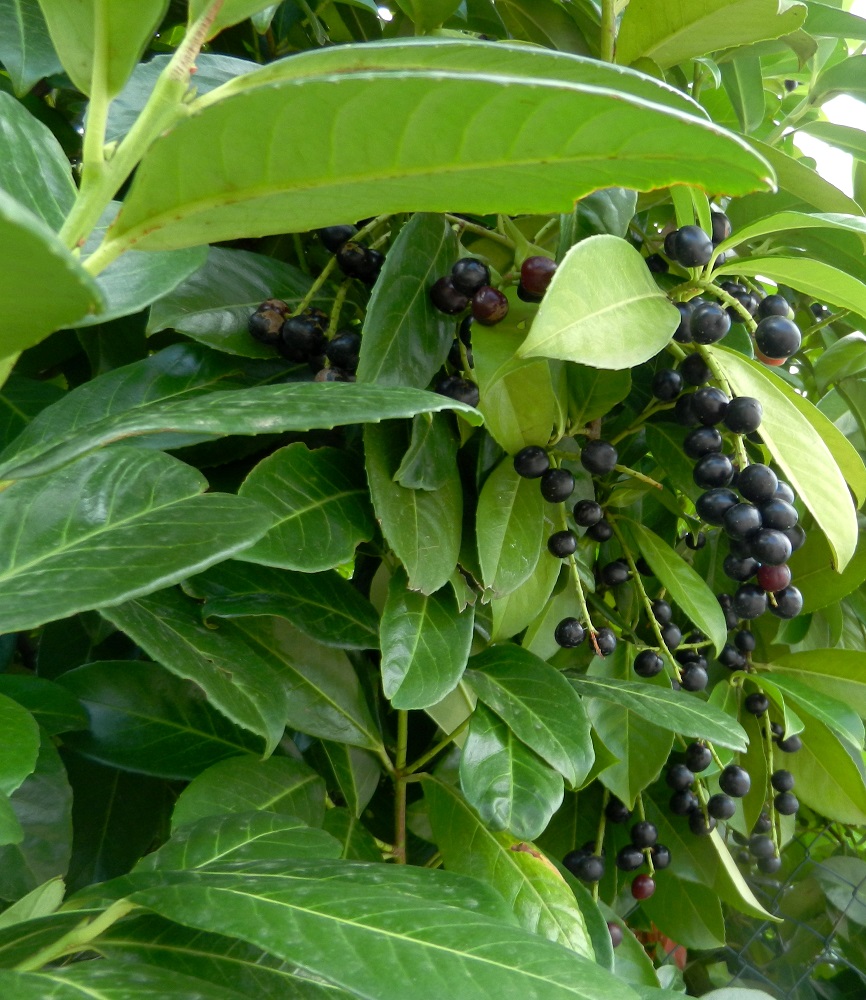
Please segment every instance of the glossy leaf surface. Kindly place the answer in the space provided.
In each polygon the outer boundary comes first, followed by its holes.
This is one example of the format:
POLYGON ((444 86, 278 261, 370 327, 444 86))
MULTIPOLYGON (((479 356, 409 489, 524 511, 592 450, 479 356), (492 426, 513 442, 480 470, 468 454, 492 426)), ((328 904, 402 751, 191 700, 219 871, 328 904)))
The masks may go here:
POLYGON ((33 771, 36 766, 39 751, 40 739, 39 728, 31 714, 16 702, 4 695, 0 695, 0 792, 7 796, 12 794, 33 771))

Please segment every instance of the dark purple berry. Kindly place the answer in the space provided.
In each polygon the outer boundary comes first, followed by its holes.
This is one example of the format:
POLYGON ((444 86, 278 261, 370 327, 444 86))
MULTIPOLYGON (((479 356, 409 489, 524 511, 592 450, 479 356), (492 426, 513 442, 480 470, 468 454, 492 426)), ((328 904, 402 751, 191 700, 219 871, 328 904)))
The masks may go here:
POLYGON ((643 649, 635 658, 633 666, 636 674, 641 677, 648 678, 658 675, 664 668, 664 662, 660 656, 653 650, 649 649, 643 649))
POLYGON ((718 388, 711 386, 705 386, 696 390, 692 397, 692 411, 698 422, 706 426, 711 426, 717 424, 723 420, 730 401, 726 395, 718 388))
POLYGON ((603 440, 591 440, 582 448, 580 459, 581 463, 586 470, 594 475, 605 475, 612 472, 618 460, 618 455, 614 446, 603 440))
POLYGON ((574 477, 569 470, 562 468, 552 468, 543 473, 540 478, 541 493, 544 499, 552 503, 561 502, 566 500, 574 493, 575 483, 574 477))
POLYGON ((729 643, 726 643, 721 650, 717 659, 723 666, 731 670, 735 670, 743 668, 746 662, 742 654, 733 646, 729 643))
POLYGON ((566 529, 553 533, 548 539, 548 549, 551 554, 558 558, 566 558, 574 553, 577 547, 577 536, 570 530, 566 529))
POLYGON ((711 815, 708 817, 704 815, 703 811, 698 808, 693 811, 689 814, 689 827, 691 832, 697 836, 707 836, 714 830, 717 825, 717 819, 711 815))
POLYGON ((667 771, 665 779, 668 786, 675 791, 683 791, 690 788, 694 780, 694 773, 684 764, 677 763, 672 765, 667 771))
POLYGON ((329 252, 335 253, 357 233, 357 228, 353 225, 337 225, 318 229, 318 234, 322 243, 329 252))
POLYGON ((680 683, 683 690, 694 692, 705 690, 708 684, 708 673, 706 667, 698 661, 693 663, 689 663, 682 668, 680 683))
POLYGON ((614 921, 608 921, 607 926, 611 941, 611 946, 615 949, 621 945, 624 936, 622 928, 614 921))
POLYGON ((278 346, 280 353, 289 360, 298 363, 306 362, 323 354, 327 344, 322 327, 317 317, 302 314, 287 319, 284 323, 281 332, 281 340, 278 346))
POLYGON ((757 572, 757 582, 765 591, 775 593, 780 591, 789 586, 792 578, 792 574, 790 568, 785 564, 776 566, 772 565, 761 565, 757 572))
POLYGON ((802 747, 802 741, 799 735, 793 734, 783 739, 777 739, 776 743, 781 752, 790 753, 798 752, 802 747))
POLYGON ((787 318, 791 315, 791 311, 789 303, 782 295, 776 294, 765 297, 759 304, 756 313, 761 320, 770 317, 782 317, 787 318))
POLYGON ((766 695, 761 692, 754 692, 745 697, 744 706, 748 712, 757 716, 763 715, 769 709, 769 700, 766 695))
POLYGON ((678 302, 674 304, 680 313, 680 323, 672 338, 679 343, 690 343, 692 340, 690 329, 690 320, 693 307, 692 302, 678 302))
POLYGON ((657 600, 652 603, 651 608, 653 616, 660 625, 666 625, 672 621, 672 610, 671 606, 667 601, 661 600, 657 600))
POLYGON ((690 319, 690 331, 694 342, 703 345, 713 344, 722 340, 728 333, 731 327, 731 318, 724 307, 714 302, 706 302, 694 309, 690 319))
POLYGON ((777 856, 772 856, 768 857, 761 857, 757 863, 760 870, 765 874, 774 874, 780 870, 782 865, 781 859, 777 856))
POLYGON ((757 464, 751 464, 738 472, 737 487, 744 498, 759 505, 768 502, 774 495, 778 484, 778 480, 774 472, 767 465, 757 464))
POLYGON ((713 378, 713 374, 710 368, 706 364, 700 354, 696 352, 687 356, 681 364, 679 370, 685 382, 693 386, 700 386, 705 384, 713 378))
POLYGON ((739 557, 733 554, 729 554, 723 561, 723 570, 728 577, 738 582, 745 582, 753 578, 760 566, 758 562, 750 557, 739 557))
POLYGON ((271 347, 276 347, 280 340, 281 329, 290 312, 289 306, 284 301, 276 299, 268 299, 260 305, 248 320, 248 330, 252 338, 271 347))
POLYGON ((469 298, 466 294, 455 287, 449 275, 438 279, 430 289, 430 299, 436 309, 449 315, 455 315, 466 309, 469 304, 469 298))
POLYGON ((670 866, 671 859, 671 854, 669 849, 665 844, 657 843, 651 847, 651 859, 655 870, 662 870, 670 866))
POLYGON ((773 595, 775 596, 776 606, 770 605, 770 612, 781 619, 790 619, 796 617, 802 612, 803 606, 803 598, 801 593, 795 586, 787 586, 773 595))
POLYGON ((672 401, 683 389, 683 378, 680 372, 670 369, 660 369, 654 375, 651 384, 651 393, 658 399, 662 401, 672 401))
POLYGON ((725 455, 717 453, 708 453, 698 460, 693 471, 693 480, 698 487, 705 490, 721 488, 730 484, 734 475, 734 470, 731 460, 725 455))
POLYGON ((733 600, 733 610, 739 618, 750 620, 758 617, 766 611, 767 605, 767 598, 763 589, 755 585, 747 583, 738 588, 733 600))
POLYGON ((710 426, 702 426, 694 429, 687 434, 684 440, 683 447, 685 454, 690 458, 697 460, 710 453, 721 453, 723 445, 723 439, 717 428, 710 426))
POLYGON ((595 632, 595 641, 599 654, 603 657, 611 655, 615 650, 617 643, 617 639, 615 634, 609 627, 604 627, 595 632))
POLYGON ((759 509, 751 503, 744 502, 735 504, 726 511, 723 518, 723 526, 725 531, 730 538, 738 540, 745 540, 762 528, 762 518, 759 509))
POLYGON ((353 331, 339 331, 328 344, 325 350, 326 357, 336 367, 351 373, 357 369, 361 340, 360 335, 353 331))
POLYGON ((686 765, 693 773, 699 773, 707 769, 712 762, 712 755, 710 750, 705 744, 698 742, 692 742, 686 749, 686 765))
POLYGON ((605 816, 607 820, 619 824, 627 822, 631 818, 632 813, 624 803, 615 796, 611 796, 605 808, 605 816))
POLYGON ((605 867, 604 860, 600 857, 596 855, 590 855, 577 861, 572 869, 572 873, 580 880, 587 883, 597 883, 604 875, 605 867))
POLYGON ((728 820, 736 813, 736 804, 731 797, 722 793, 717 793, 710 797, 707 804, 707 810, 710 816, 718 820, 728 820))
POLYGON ((557 268, 556 262, 549 258, 542 256, 533 256, 525 259, 521 266, 520 283, 531 295, 542 296, 548 287, 557 268))
POLYGON ((732 228, 731 223, 726 214, 720 211, 712 210, 711 216, 712 224, 712 243, 716 245, 728 239, 732 234, 732 228))
POLYGON ((514 468, 519 476, 529 479, 539 478, 551 468, 548 454, 543 448, 533 445, 522 448, 515 456, 513 462, 514 468))
POLYGON ((741 652, 746 653, 753 652, 756 647, 756 640, 753 633, 745 629, 738 632, 734 639, 735 645, 741 652))
POLYGON ((603 517, 603 509, 597 502, 589 500, 582 500, 576 503, 573 510, 573 515, 575 523, 579 526, 584 527, 590 527, 600 522, 603 517))
POLYGON ((792 546, 790 541, 784 533, 773 529, 760 529, 750 540, 751 551, 754 558, 761 562, 776 566, 786 563, 792 553, 792 546))
POLYGON ((607 542, 613 535, 613 529, 611 525, 606 519, 602 519, 587 529, 586 535, 596 542, 607 542))
POLYGON ((564 648, 574 648, 580 645, 584 640, 586 633, 584 626, 576 618, 568 617, 559 622, 554 632, 554 638, 557 644, 564 648))
POLYGON ((491 326, 501 322, 508 313, 508 300, 502 292, 490 286, 483 286, 472 295, 471 308, 473 318, 482 325, 491 326))
POLYGON ((686 816, 699 809, 700 802, 694 792, 689 789, 675 791, 669 802, 669 809, 675 815, 682 816, 686 816))
POLYGON ((792 504, 778 497, 775 497, 760 506, 763 527, 784 531, 794 527, 798 522, 798 512, 792 504))
POLYGON ((775 848, 772 839, 768 836, 759 834, 751 837, 749 843, 749 849, 752 855, 757 858, 767 858, 772 857, 775 853, 775 848))
POLYGON ((726 410, 723 420, 728 429, 738 434, 746 434, 754 431, 760 426, 763 413, 763 407, 759 400, 751 397, 739 396, 731 400, 726 410))
POLYGON ((747 794, 751 786, 751 780, 747 771, 739 765, 731 764, 723 769, 719 777, 719 786, 724 793, 735 798, 741 798, 747 794))
POLYGON ((630 570, 627 562, 623 559, 619 559, 605 565, 600 572, 601 581, 605 586, 610 587, 616 586, 623 583, 629 578, 630 570))
POLYGON ((793 774, 789 771, 784 769, 780 769, 773 772, 771 779, 771 784, 774 790, 778 792, 787 792, 792 791, 795 785, 795 780, 793 774))
POLYGON ((622 871, 629 872, 634 871, 643 866, 645 858, 642 850, 633 844, 624 846, 618 853, 615 862, 616 866, 622 871))

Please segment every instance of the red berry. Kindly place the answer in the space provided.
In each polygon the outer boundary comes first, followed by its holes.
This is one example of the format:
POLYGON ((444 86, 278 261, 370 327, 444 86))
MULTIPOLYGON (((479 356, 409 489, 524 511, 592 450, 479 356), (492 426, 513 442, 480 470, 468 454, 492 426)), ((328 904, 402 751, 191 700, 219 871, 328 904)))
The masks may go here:
POLYGON ((482 286, 474 295, 471 302, 472 315, 475 320, 484 325, 495 325, 505 318, 508 312, 509 304, 505 294, 490 286, 482 286))
POLYGON ((557 268, 556 262, 549 258, 542 256, 533 256, 526 259, 521 266, 520 281, 524 289, 532 295, 543 295, 547 288, 557 268))
POLYGON ((781 565, 761 565, 757 572, 757 580, 760 586, 766 591, 775 593, 787 587, 791 582, 792 576, 791 571, 785 563, 781 565))
POLYGON ((648 875, 639 875, 634 878, 631 885, 631 890, 633 897, 637 900, 643 900, 647 899, 653 895, 656 889, 656 885, 652 877, 648 875))

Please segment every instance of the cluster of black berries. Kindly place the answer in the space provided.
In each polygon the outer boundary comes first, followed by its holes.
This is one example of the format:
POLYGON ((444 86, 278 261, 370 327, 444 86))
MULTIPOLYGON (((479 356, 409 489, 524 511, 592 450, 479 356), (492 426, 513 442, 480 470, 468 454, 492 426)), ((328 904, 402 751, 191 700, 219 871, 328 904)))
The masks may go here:
POLYGON ((248 331, 254 339, 275 349, 286 359, 296 363, 307 363, 316 373, 316 381, 353 381, 359 358, 360 335, 352 330, 341 330, 329 341, 326 335, 328 316, 318 309, 310 308, 297 315, 291 315, 288 304, 278 299, 268 299, 259 306, 248 320, 248 331))
MULTIPOLYGON (((644 819, 632 824, 630 832, 630 843, 618 851, 615 861, 616 866, 621 872, 630 873, 636 871, 649 862, 653 872, 667 868, 671 861, 671 852, 665 845, 658 842, 658 830, 654 824, 644 819)), ((563 860, 563 865, 580 880, 590 884, 598 882, 605 874, 605 850, 598 851, 598 845, 591 842, 569 852, 563 860)), ((605 807, 605 818, 611 822, 620 824, 628 822, 632 817, 632 812, 618 799, 612 796, 605 807)), ((651 875, 642 874, 635 877, 630 888, 634 898, 640 900, 649 898, 655 892, 655 882, 651 875)))
POLYGON ((687 746, 685 763, 675 763, 667 771, 665 780, 673 792, 669 805, 671 812, 679 816, 688 817, 690 831, 697 836, 706 836, 716 827, 719 820, 728 820, 734 815, 736 808, 735 799, 744 797, 750 790, 751 780, 747 771, 738 765, 730 764, 723 769, 719 777, 720 792, 710 796, 704 810, 693 788, 697 774, 707 769, 712 761, 712 755, 707 746, 699 741, 687 746))
POLYGON ((430 289, 430 298, 435 308, 448 315, 457 315, 470 308, 473 319, 484 325, 494 325, 502 321, 508 313, 509 304, 505 294, 490 285, 490 270, 484 263, 476 258, 467 257, 459 259, 453 266, 450 274, 439 278, 430 289))
MULTIPOLYGON (((548 452, 539 446, 527 446, 514 456, 514 470, 523 478, 540 480, 540 491, 545 500, 551 503, 566 502, 575 490, 575 476, 566 468, 552 467, 548 452)), ((574 505, 573 514, 575 525, 586 528, 586 535, 596 542, 608 541, 613 533, 612 525, 605 519, 602 507, 596 501, 582 500, 574 505)), ((592 439, 581 449, 580 462, 591 475, 604 476, 615 470, 618 460, 617 450, 608 442, 592 439)), ((576 618, 565 618, 557 626, 554 633, 555 641, 564 648, 575 648, 583 642, 587 633, 585 626, 576 618)), ((548 550, 555 558, 568 558, 577 550, 578 538, 577 533, 569 528, 552 533, 548 540, 548 550)), ((610 587, 626 581, 630 573, 628 564, 622 560, 617 560, 601 569, 601 581, 610 587)), ((602 656, 610 655, 616 647, 617 639, 612 629, 604 627, 593 631, 592 642, 595 650, 602 656)))
POLYGON ((337 225, 318 230, 319 238, 326 249, 335 254, 339 268, 347 277, 357 279, 368 285, 372 285, 376 282, 385 260, 383 254, 360 243, 352 238, 359 232, 354 225, 337 225))

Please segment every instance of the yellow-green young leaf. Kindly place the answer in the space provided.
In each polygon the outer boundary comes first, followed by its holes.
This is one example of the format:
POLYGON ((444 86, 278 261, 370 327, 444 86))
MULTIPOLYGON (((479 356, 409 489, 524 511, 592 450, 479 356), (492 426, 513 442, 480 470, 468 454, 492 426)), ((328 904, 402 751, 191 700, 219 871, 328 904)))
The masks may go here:
MULTIPOLYGON (((497 72, 483 73, 470 69, 352 71, 288 80, 239 92, 212 103, 155 142, 146 154, 100 258, 106 262, 128 247, 171 249, 231 238, 308 229, 383 212, 451 210, 456 205, 469 212, 544 213, 569 210, 575 200, 605 183, 646 190, 683 182, 738 193, 771 186, 771 172, 762 158, 733 135, 696 117, 599 85, 509 74, 506 54, 497 72), (305 156, 283 155, 303 134, 305 156), (465 117, 464 107, 474 108, 471 124, 465 117)), ((470 68, 473 46, 460 49, 470 68)))
POLYGON ((519 353, 523 356, 541 356, 572 361, 602 369, 625 369, 644 362, 659 352, 669 341, 679 322, 679 314, 654 281, 641 254, 624 240, 608 234, 588 237, 571 248, 559 266, 519 353))
POLYGON ((519 476, 514 469, 513 460, 509 455, 494 470, 485 482, 478 500, 476 531, 476 541, 484 586, 492 590, 495 597, 502 597, 514 591, 532 575, 540 557, 555 558, 542 551, 546 531, 544 501, 537 481, 519 476))
POLYGON ((811 651, 786 654, 775 658, 769 666, 772 678, 778 668, 787 675, 848 705, 862 718, 866 719, 866 653, 858 650, 824 649, 811 651))
POLYGON ((803 25, 807 12, 807 5, 779 0, 702 0, 701 4, 686 0, 666 0, 661 5, 650 0, 631 0, 624 13, 617 41, 616 59, 620 64, 628 65, 640 58, 648 58, 664 69, 690 59, 723 49, 790 34, 803 25))
POLYGON ((773 682, 783 693, 786 698, 801 706, 835 732, 838 736, 854 746, 862 749, 864 740, 864 725, 858 714, 847 704, 823 690, 819 690, 804 682, 799 678, 790 675, 777 664, 772 676, 773 682))
POLYGON ((853 592, 866 581, 866 533, 861 531, 855 554, 841 573, 834 570, 832 552, 823 534, 814 530, 807 534, 806 544, 794 553, 788 563, 804 601, 803 613, 808 614, 838 602, 853 592))
POLYGON ((763 404, 761 431, 762 439, 797 495, 810 511, 826 537, 832 551, 835 568, 843 570, 856 550, 858 533, 856 513, 846 482, 820 431, 804 412, 787 397, 765 373, 763 366, 725 348, 709 348, 736 394, 758 398, 763 404))
POLYGON ((471 876, 494 886, 511 905, 522 927, 555 941, 589 958, 595 957, 584 919, 571 891, 559 873, 537 848, 503 832, 491 832, 457 789, 430 776, 425 776, 424 793, 433 832, 447 870, 471 876))
POLYGON ((207 30, 206 39, 210 40, 223 30, 246 19, 271 6, 270 0, 221 0, 189 0, 189 24, 191 25, 209 11, 216 7, 218 12, 207 30))
POLYGON ((169 0, 136 0, 135 4, 112 0, 39 0, 53 44, 67 73, 77 88, 89 96, 94 89, 104 88, 109 98, 119 93, 157 29, 169 6, 169 0), (103 79, 94 81, 94 72, 99 72, 103 79))
POLYGON ((101 296, 95 282, 61 243, 45 222, 30 212, 4 191, 0 189, 0 356, 5 356, 32 346, 51 333, 101 308, 101 296))
POLYGON ((820 228, 839 229, 854 232, 866 241, 866 218, 840 213, 817 213, 813 214, 796 211, 783 211, 740 227, 736 231, 729 239, 718 245, 714 252, 716 256, 748 240, 765 234, 810 228, 820 228))
POLYGON ((62 902, 65 894, 65 883, 59 875, 46 881, 10 906, 0 914, 0 928, 8 927, 14 924, 48 915, 56 911, 62 902))
POLYGON ((812 103, 821 104, 833 97, 841 94, 852 96, 861 100, 866 96, 866 83, 864 83, 864 72, 866 72, 866 56, 861 55, 854 57, 850 57, 825 69, 819 77, 809 96, 812 103))

